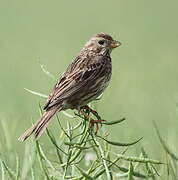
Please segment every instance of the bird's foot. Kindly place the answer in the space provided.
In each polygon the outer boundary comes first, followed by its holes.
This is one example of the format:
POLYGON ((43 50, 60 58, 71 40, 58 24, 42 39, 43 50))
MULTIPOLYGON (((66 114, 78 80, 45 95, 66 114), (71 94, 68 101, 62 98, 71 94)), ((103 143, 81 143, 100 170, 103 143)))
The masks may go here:
POLYGON ((89 128, 93 130, 95 125, 96 125, 96 131, 95 129, 94 133, 97 134, 99 129, 99 125, 100 123, 102 127, 102 122, 106 120, 99 119, 95 120, 94 119, 90 119, 89 126, 89 128))
POLYGON ((82 107, 81 106, 81 110, 86 110, 89 114, 90 112, 99 120, 101 120, 101 118, 98 113, 98 112, 94 110, 87 105, 86 105, 82 107))
POLYGON ((102 120, 98 113, 96 113, 98 112, 92 109, 87 105, 86 106, 82 106, 80 109, 80 113, 88 120, 89 120, 89 130, 92 131, 94 130, 96 124, 96 130, 94 132, 96 135, 99 129, 99 123, 102 127, 102 122, 106 120, 102 120), (90 114, 91 113, 98 119, 96 120, 90 117, 89 113, 90 114))

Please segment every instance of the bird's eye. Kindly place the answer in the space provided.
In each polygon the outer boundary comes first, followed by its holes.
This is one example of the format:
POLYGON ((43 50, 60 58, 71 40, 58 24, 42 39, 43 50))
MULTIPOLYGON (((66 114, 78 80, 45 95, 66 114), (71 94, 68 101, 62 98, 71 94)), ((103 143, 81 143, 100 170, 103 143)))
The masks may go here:
POLYGON ((104 43, 104 40, 101 40, 97 42, 101 45, 104 45, 105 41, 104 43))

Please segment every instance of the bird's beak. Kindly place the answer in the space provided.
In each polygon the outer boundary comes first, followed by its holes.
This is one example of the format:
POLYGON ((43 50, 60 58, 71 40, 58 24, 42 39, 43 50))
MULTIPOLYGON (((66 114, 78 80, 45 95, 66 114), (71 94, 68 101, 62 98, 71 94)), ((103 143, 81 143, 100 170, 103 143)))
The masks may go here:
POLYGON ((111 42, 110 47, 112 48, 116 48, 122 44, 118 41, 115 41, 115 40, 111 42))

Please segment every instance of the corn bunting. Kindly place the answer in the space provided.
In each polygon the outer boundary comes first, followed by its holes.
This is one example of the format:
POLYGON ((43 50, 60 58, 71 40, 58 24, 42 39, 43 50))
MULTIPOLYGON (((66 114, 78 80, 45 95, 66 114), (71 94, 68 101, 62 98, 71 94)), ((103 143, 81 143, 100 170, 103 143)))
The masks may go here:
POLYGON ((121 45, 120 42, 114 40, 110 35, 104 33, 100 33, 91 37, 84 46, 83 48, 66 70, 57 82, 48 98, 46 103, 43 109, 45 111, 40 119, 29 129, 25 133, 19 137, 19 141, 25 141, 30 135, 34 134, 35 138, 40 137, 48 125, 54 115, 58 112, 62 110, 71 109, 76 109, 80 111, 84 106, 85 108, 87 104, 98 97, 105 89, 108 85, 111 77, 112 67, 110 54, 113 49, 121 45))

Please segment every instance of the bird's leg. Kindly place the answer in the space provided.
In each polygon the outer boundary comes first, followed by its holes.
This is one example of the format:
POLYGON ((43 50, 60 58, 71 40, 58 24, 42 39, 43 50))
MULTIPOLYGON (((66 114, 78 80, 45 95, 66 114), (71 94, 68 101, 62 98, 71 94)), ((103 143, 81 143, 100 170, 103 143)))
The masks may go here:
MULTIPOLYGON (((96 121, 89 116, 90 111, 89 110, 82 107, 81 109, 80 107, 79 113, 83 115, 85 119, 86 118, 89 122, 89 130, 92 130, 94 127, 94 123, 92 122, 96 121)), ((97 131, 98 129, 98 125, 96 125, 97 131)))
MULTIPOLYGON (((98 112, 94 110, 87 105, 84 106, 80 108, 83 109, 87 110, 93 114, 98 120, 101 120, 101 118, 98 113, 98 112)), ((102 119, 102 121, 103 121, 103 120, 102 119)))
POLYGON ((84 115, 85 118, 89 119, 89 128, 92 129, 94 128, 94 125, 96 125, 96 129, 95 133, 96 135, 99 129, 99 127, 98 123, 102 124, 100 123, 106 120, 102 120, 101 118, 96 111, 92 109, 88 106, 84 106, 80 108, 80 112, 83 116, 84 115), (91 118, 90 118, 89 114, 90 112, 98 119, 96 120, 95 120, 91 118), (87 113, 88 111, 88 115, 87 113))
POLYGON ((89 115, 89 111, 83 108, 80 108, 79 113, 80 115, 81 113, 84 117, 85 118, 89 120, 91 119, 89 115))

